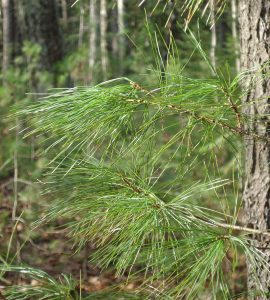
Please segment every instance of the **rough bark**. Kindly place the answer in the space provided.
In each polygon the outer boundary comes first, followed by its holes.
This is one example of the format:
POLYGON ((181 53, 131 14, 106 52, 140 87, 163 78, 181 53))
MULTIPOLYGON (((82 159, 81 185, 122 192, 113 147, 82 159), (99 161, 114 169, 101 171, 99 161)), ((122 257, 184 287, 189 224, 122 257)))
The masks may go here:
POLYGON ((101 61, 101 65, 103 77, 103 80, 106 80, 108 77, 108 60, 107 41, 107 4, 106 0, 101 0, 100 3, 100 41, 101 61))
POLYGON ((96 35, 97 27, 96 8, 96 0, 90 0, 89 3, 89 51, 89 83, 92 83, 94 74, 94 67, 96 59, 96 35))
POLYGON ((3 53, 2 70, 4 77, 9 67, 10 55, 10 0, 2 0, 2 4, 3 22, 3 53))
MULTIPOLYGON (((243 196, 245 210, 246 224, 250 227, 262 230, 270 230, 270 151, 269 143, 266 139, 270 138, 270 125, 268 117, 262 117, 270 113, 269 105, 270 101, 270 86, 269 75, 265 76, 270 70, 266 64, 270 58, 270 0, 239 0, 239 7, 240 34, 241 48, 241 70, 251 70, 249 76, 243 81, 243 90, 246 91, 243 101, 243 113, 248 115, 250 120, 246 126, 246 130, 251 131, 265 138, 265 139, 258 139, 250 137, 245 137, 245 178, 243 196), (253 79, 255 75, 256 80, 253 79)), ((269 268, 266 263, 263 264, 254 269, 248 261, 248 287, 251 293, 255 289, 253 275, 258 276, 261 289, 267 293, 270 293, 270 275, 269 268)), ((267 258, 268 262, 270 262, 269 238, 261 236, 254 236, 253 246, 258 247, 264 252, 267 258)), ((250 299, 270 299, 270 294, 263 296, 250 295, 250 299)))

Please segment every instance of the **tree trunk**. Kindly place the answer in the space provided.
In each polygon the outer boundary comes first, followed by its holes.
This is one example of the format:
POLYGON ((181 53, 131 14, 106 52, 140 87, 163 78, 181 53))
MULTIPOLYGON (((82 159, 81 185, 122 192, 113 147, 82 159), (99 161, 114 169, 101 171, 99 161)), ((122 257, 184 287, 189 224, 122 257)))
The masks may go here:
POLYGON ((237 15, 237 9, 236 0, 231 0, 231 4, 232 22, 232 33, 233 41, 235 56, 235 60, 236 72, 239 73, 240 71, 240 66, 239 51, 239 47, 237 29, 237 21, 236 23, 237 15))
POLYGON ((68 19, 67 8, 67 4, 66 0, 61 0, 62 15, 64 28, 67 29, 68 19))
POLYGON ((78 43, 78 47, 79 49, 82 45, 83 41, 84 25, 84 11, 83 4, 81 4, 80 7, 80 11, 79 28, 79 34, 78 43))
POLYGON ((89 50, 89 83, 91 83, 93 82, 94 72, 94 67, 96 59, 96 30, 97 26, 96 9, 96 0, 90 0, 89 3, 89 50))
MULTIPOLYGON (((266 65, 270 58, 270 0, 239 0, 239 7, 240 34, 241 48, 241 70, 251 70, 249 76, 243 81, 243 90, 247 92, 243 98, 243 113, 248 115, 250 120, 246 126, 246 130, 255 134, 267 138, 265 139, 258 139, 247 136, 245 139, 245 179, 243 197, 245 208, 246 225, 250 227, 262 230, 270 230, 270 153, 269 142, 265 140, 270 138, 270 124, 267 116, 270 112, 269 105, 270 96, 269 65, 266 65), (256 76, 256 82, 251 80, 256 76), (265 76, 268 72, 268 78, 265 76)), ((263 291, 270 293, 270 283, 269 268, 265 263, 258 266, 255 270, 248 261, 248 287, 251 293, 255 289, 253 275, 257 275, 263 291)), ((269 238, 268 239, 264 236, 254 236, 253 246, 260 248, 263 253, 267 256, 267 261, 270 262, 269 238)), ((268 296, 262 296, 250 295, 251 299, 269 299, 269 293, 268 296)))
MULTIPOLYGON (((215 11, 215 0, 211 0, 211 9, 210 13, 211 23, 211 45, 210 56, 212 67, 213 65, 214 71, 216 68, 216 45, 217 41, 216 36, 216 28, 215 11)), ((214 73, 213 75, 215 75, 214 73)))
POLYGON ((108 60, 107 41, 107 5, 106 0, 100 0, 100 40, 101 60, 101 65, 103 77, 103 80, 106 80, 108 77, 108 60))
POLYGON ((62 36, 59 24, 60 14, 59 8, 58 4, 56 0, 21 0, 15 2, 19 3, 22 2, 21 6, 24 10, 25 24, 25 32, 22 32, 23 40, 28 40, 34 43, 39 44, 42 48, 41 58, 42 60, 42 68, 52 71, 55 65, 58 61, 62 59, 63 55, 62 40, 62 36))
POLYGON ((112 9, 111 14, 110 23, 109 28, 110 26, 111 38, 111 48, 113 56, 113 62, 117 62, 117 70, 114 70, 113 72, 114 76, 116 74, 118 74, 118 67, 119 51, 119 47, 118 28, 118 16, 117 7, 116 9, 112 9))
POLYGON ((117 12, 118 34, 118 38, 119 60, 120 72, 122 76, 123 68, 123 62, 125 51, 124 29, 124 0, 118 0, 117 3, 117 12))
MULTIPOLYGON (((3 76, 4 78, 7 71, 9 66, 10 56, 10 0, 2 0, 3 23, 3 55, 2 68, 3 76)), ((4 80, 5 82, 5 77, 4 80)))

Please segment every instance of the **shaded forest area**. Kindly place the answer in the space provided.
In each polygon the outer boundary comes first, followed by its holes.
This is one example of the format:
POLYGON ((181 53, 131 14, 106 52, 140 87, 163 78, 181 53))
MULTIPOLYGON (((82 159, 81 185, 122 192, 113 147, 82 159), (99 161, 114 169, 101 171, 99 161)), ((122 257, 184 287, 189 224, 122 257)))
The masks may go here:
MULTIPOLYGON (((56 280, 61 285, 69 287, 68 296, 47 299, 89 299, 119 299, 136 299, 132 292, 142 284, 144 274, 128 281, 129 272, 116 272, 112 265, 100 266, 91 260, 98 246, 88 240, 77 247, 70 230, 64 225, 75 220, 79 220, 80 216, 63 216, 47 222, 38 223, 45 215, 46 209, 52 205, 50 191, 41 196, 44 184, 43 175, 52 158, 43 154, 51 148, 50 132, 45 132, 45 136, 29 134, 32 120, 13 113, 18 107, 21 111, 39 98, 66 88, 93 86, 101 82, 123 77, 130 78, 136 89, 142 92, 160 81, 165 82, 167 74, 183 71, 185 78, 196 78, 198 84, 207 78, 214 79, 217 69, 228 78, 233 78, 240 72, 239 26, 236 0, 232 0, 224 5, 222 1, 203 1, 199 8, 186 9, 186 1, 168 1, 80 0, 74 4, 74 0, 2 0, 1 11, 1 58, 2 64, 0 96, 0 262, 14 266, 11 272, 0 271, 0 299, 42 299, 33 294, 25 298, 11 297, 13 293, 1 296, 6 287, 29 285, 33 287, 38 286, 43 273, 30 277, 25 274, 28 266, 49 274, 45 281, 56 280), (166 65, 172 48, 175 52, 173 56, 174 66, 166 65), (108 288, 116 287, 122 294, 113 294, 108 288), (209 68, 203 54, 206 54, 213 69, 209 68), (154 76, 158 71, 160 76, 154 76)), ((187 176, 178 175, 179 188, 214 177, 229 178, 230 184, 222 188, 221 195, 214 200, 211 191, 200 199, 199 204, 214 210, 220 210, 226 215, 232 214, 241 220, 242 212, 241 203, 234 202, 241 190, 241 155, 234 150, 242 147, 239 136, 233 137, 226 135, 224 139, 219 134, 213 135, 211 141, 202 143, 191 156, 192 167, 185 165, 186 161, 177 169, 187 176), (207 166, 207 174, 203 173, 207 166)), ((230 273, 230 290, 233 295, 240 295, 246 291, 247 268, 244 255, 240 250, 236 264, 232 253, 228 251, 222 266, 224 273, 230 273)), ((184 120, 173 115, 170 120, 158 120, 161 129, 158 143, 170 141, 176 130, 172 120, 184 125, 184 120)), ((163 174, 162 167, 165 163, 178 164, 170 158, 181 159, 170 149, 160 163, 158 172, 163 175, 161 185, 165 186, 176 173, 170 169, 163 174)), ((196 299, 225 299, 222 295, 212 298, 205 287, 196 299)), ((155 284, 150 289, 151 299, 156 299, 155 284)), ((135 294, 138 299, 147 299, 145 295, 135 294)), ((213 97, 213 101, 219 97, 218 91, 213 97)), ((55 155, 59 153, 60 149, 53 149, 55 155)), ((236 299, 247 299, 245 294, 236 299)), ((179 299, 166 297, 159 299, 179 299)), ((239 89, 234 92, 239 96, 239 89)), ((194 133, 200 135, 200 131, 194 133)))

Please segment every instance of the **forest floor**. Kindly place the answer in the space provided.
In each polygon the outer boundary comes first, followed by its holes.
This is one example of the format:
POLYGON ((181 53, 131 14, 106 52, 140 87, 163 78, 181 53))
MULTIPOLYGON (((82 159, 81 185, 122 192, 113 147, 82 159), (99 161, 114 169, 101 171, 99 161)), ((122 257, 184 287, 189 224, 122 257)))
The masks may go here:
MULTIPOLYGON (((24 265, 42 270, 57 279, 63 274, 70 275, 80 283, 80 289, 86 292, 99 291, 108 287, 117 285, 127 292, 133 290, 140 284, 135 282, 126 284, 126 276, 115 276, 113 269, 104 271, 99 268, 90 262, 91 255, 94 251, 94 247, 89 243, 79 250, 73 245, 73 241, 68 238, 68 231, 63 228, 64 220, 57 221, 52 224, 43 224, 37 227, 33 227, 32 222, 24 218, 24 213, 13 222, 12 217, 13 204, 12 197, 12 189, 7 179, 0 181, 0 258, 14 265, 24 265)), ((9 272, 4 275, 5 280, 2 283, 0 277, 0 291, 7 285, 11 285, 36 284, 35 280, 29 281, 28 277, 22 274, 9 272)), ((35 208, 29 207, 31 205, 26 202, 19 202, 17 209, 18 212, 22 212, 27 211, 27 215, 32 213, 37 220, 40 216, 35 208)))

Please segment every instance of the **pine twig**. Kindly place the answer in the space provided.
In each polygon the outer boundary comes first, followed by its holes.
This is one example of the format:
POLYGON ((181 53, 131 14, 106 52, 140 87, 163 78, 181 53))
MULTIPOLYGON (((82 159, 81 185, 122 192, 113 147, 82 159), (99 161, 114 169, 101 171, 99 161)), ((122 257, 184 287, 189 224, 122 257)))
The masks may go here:
MULTIPOLYGON (((231 107, 234 111, 236 115, 237 124, 237 128, 225 123, 206 116, 202 116, 188 109, 182 110, 181 106, 171 105, 173 104, 167 104, 163 106, 165 107, 174 110, 180 113, 186 113, 192 116, 197 120, 205 122, 209 124, 218 125, 219 127, 227 129, 234 133, 243 137, 244 136, 249 136, 255 139, 270 142, 270 138, 253 133, 243 129, 243 126, 241 120, 241 115, 236 104, 232 101, 231 97, 228 95, 224 89, 222 89, 223 93, 226 95, 231 107)), ((160 105, 157 103, 141 99, 128 99, 125 101, 132 102, 139 104, 148 104, 156 106, 160 105)), ((151 93, 151 92, 142 87, 137 83, 130 81, 131 86, 135 89, 139 90, 146 93, 148 95, 152 94, 151 93)))
MULTIPOLYGON (((255 234, 262 235, 270 237, 270 232, 262 230, 236 225, 224 223, 219 222, 207 219, 200 216, 197 216, 193 215, 192 217, 194 220, 201 221, 211 226, 227 229, 228 229, 240 232, 245 232, 249 234, 255 234)), ((142 194, 150 196, 153 198, 153 194, 145 193, 145 191, 139 187, 138 187, 127 178, 126 177, 122 177, 122 179, 127 185, 130 188, 136 193, 141 195, 142 194)), ((162 206, 156 205, 154 205, 155 208, 159 208, 162 206)), ((164 202, 161 200, 160 200, 160 201, 164 202)))
POLYGON ((269 236, 270 238, 270 232, 257 229, 251 228, 246 227, 237 225, 222 223, 210 220, 209 220, 199 217, 196 216, 195 218, 200 220, 210 225, 226 229, 230 229, 232 230, 246 232, 250 234, 255 234, 269 236))
POLYGON ((242 130, 241 115, 236 104, 233 101, 231 97, 228 93, 224 88, 221 88, 222 91, 226 97, 230 105, 230 106, 235 113, 236 117, 237 124, 237 128, 240 130, 242 130))

